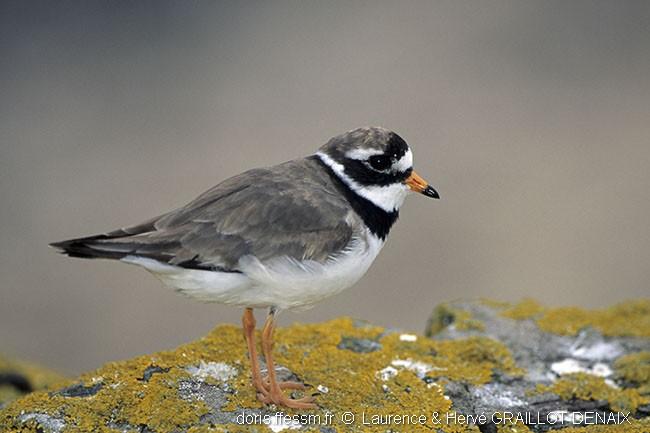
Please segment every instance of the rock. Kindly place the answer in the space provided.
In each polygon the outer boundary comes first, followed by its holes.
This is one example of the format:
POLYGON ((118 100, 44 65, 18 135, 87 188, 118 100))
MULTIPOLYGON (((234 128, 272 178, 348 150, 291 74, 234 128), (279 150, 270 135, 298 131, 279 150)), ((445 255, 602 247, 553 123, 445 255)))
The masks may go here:
MULTIPOLYGON (((437 306, 429 320, 425 334, 437 341, 459 341, 463 339, 479 337, 494 339, 505 345, 523 374, 514 376, 496 371, 488 383, 477 384, 449 383, 445 390, 453 399, 453 408, 463 414, 490 413, 506 410, 515 413, 530 413, 545 419, 553 414, 565 416, 574 412, 599 411, 607 417, 623 412, 648 421, 650 397, 650 301, 639 301, 620 304, 608 309, 589 311, 576 308, 546 308, 531 300, 525 300, 517 304, 498 303, 489 301, 475 302, 458 302, 437 306)), ((529 424, 532 431, 546 431, 554 426, 529 424)), ((577 419, 570 421, 580 424, 577 419)))
POLYGON ((275 351, 279 375, 308 383, 308 394, 317 394, 317 410, 299 411, 264 406, 258 402, 250 384, 249 365, 240 327, 221 325, 204 338, 168 351, 108 364, 48 391, 37 391, 9 404, 0 413, 0 431, 86 432, 97 431, 126 432, 268 432, 291 431, 328 433, 357 432, 519 432, 547 430, 548 425, 539 426, 514 419, 492 424, 492 413, 518 410, 521 414, 554 408, 556 417, 577 417, 560 411, 575 408, 613 413, 620 407, 636 412, 629 416, 630 423, 565 430, 569 432, 650 432, 650 421, 644 408, 649 403, 643 387, 648 383, 647 359, 641 350, 647 350, 647 338, 640 336, 603 336, 601 331, 578 330, 576 335, 554 335, 540 329, 533 318, 504 318, 510 306, 481 303, 459 303, 440 307, 432 319, 433 339, 411 333, 401 333, 343 318, 320 324, 297 325, 277 330, 275 351), (485 422, 465 417, 478 415, 480 410, 490 411, 485 422), (566 373, 579 368, 579 373, 566 373))
POLYGON ((362 339, 343 336, 340 343, 336 346, 340 349, 345 349, 350 350, 354 352, 361 353, 367 353, 382 349, 381 348, 381 344, 373 340, 367 339, 362 339))
POLYGON ((103 383, 99 382, 89 386, 86 386, 82 383, 77 383, 52 393, 66 397, 89 397, 94 395, 103 387, 103 383))
POLYGON ((18 398, 35 390, 39 390, 46 389, 50 386, 62 382, 64 377, 52 371, 31 363, 7 359, 0 356, 0 409, 8 403, 18 398))

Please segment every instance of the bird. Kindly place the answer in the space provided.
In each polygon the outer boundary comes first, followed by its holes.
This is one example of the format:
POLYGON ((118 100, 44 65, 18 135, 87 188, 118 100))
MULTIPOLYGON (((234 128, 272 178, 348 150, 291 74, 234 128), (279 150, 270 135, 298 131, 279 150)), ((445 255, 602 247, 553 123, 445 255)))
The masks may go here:
POLYGON ((243 308, 242 327, 250 362, 252 384, 261 403, 297 409, 312 409, 317 407, 314 396, 294 398, 285 394, 283 390, 306 390, 304 383, 278 380, 272 355, 276 317, 280 310, 305 310, 355 284, 366 272, 384 245, 407 195, 413 191, 438 200, 439 193, 413 170, 413 153, 405 140, 396 133, 382 127, 361 127, 335 136, 319 148, 314 154, 265 168, 255 168, 224 180, 185 205, 139 224, 95 235, 56 242, 49 244, 67 256, 88 259, 111 259, 142 267, 160 279, 163 284, 200 301, 227 304, 243 308), (269 309, 261 334, 261 346, 268 373, 262 376, 255 338, 256 325, 255 308, 269 309))

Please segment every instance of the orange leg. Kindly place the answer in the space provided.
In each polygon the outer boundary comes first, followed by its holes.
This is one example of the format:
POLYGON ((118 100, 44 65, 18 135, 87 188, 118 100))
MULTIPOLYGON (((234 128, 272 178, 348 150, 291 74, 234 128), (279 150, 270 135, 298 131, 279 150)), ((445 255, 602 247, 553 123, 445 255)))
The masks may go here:
MULTIPOLYGON (((255 334, 256 322, 252 308, 246 308, 243 315, 242 320, 244 335, 247 343, 249 356, 251 362, 252 378, 252 382, 258 392, 258 396, 264 396, 269 394, 270 384, 268 377, 262 378, 255 342, 255 334)), ((305 390, 304 384, 293 382, 278 382, 278 386, 283 389, 305 390)))
POLYGON ((252 308, 246 308, 242 320, 244 335, 247 343, 249 356, 250 357, 252 372, 252 381, 257 391, 259 396, 260 394, 264 395, 268 394, 268 390, 264 385, 261 374, 255 342, 255 335, 256 322, 252 308))
POLYGON ((270 309, 262 334, 262 348, 266 362, 268 374, 265 385, 268 389, 267 393, 259 393, 258 398, 263 402, 267 404, 273 403, 290 408, 301 409, 313 409, 317 407, 313 402, 314 397, 307 397, 300 399, 293 399, 288 397, 283 394, 282 389, 304 389, 304 385, 293 382, 278 382, 276 376, 275 368, 272 356, 274 323, 275 309, 270 309))

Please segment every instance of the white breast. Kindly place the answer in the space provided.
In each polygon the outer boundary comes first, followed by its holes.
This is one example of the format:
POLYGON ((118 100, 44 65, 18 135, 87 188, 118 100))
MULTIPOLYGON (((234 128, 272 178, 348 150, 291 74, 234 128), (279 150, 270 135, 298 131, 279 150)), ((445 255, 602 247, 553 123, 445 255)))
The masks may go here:
POLYGON ((268 307, 273 306, 283 309, 306 309, 323 299, 338 293, 356 283, 366 272, 385 243, 364 228, 359 235, 353 238, 342 252, 333 256, 324 263, 308 260, 301 261, 284 256, 263 262, 252 256, 243 256, 239 263, 242 273, 232 273, 187 269, 162 263, 155 260, 133 256, 125 257, 122 261, 141 266, 153 273, 166 285, 188 296, 207 302, 214 302, 247 307, 268 307))
POLYGON ((263 263, 250 256, 240 261, 240 265, 248 277, 253 281, 253 285, 245 294, 249 299, 249 304, 255 306, 275 305, 283 309, 306 309, 323 299, 336 294, 356 283, 366 272, 385 243, 365 229, 362 235, 352 239, 344 251, 323 263, 312 261, 299 261, 285 257, 275 259, 263 263))

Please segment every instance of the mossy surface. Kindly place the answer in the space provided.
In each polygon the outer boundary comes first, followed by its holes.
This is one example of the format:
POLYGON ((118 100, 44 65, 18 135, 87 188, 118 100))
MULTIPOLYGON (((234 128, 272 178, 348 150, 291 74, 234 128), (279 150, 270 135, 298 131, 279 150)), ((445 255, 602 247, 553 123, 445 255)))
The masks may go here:
POLYGON ((545 307, 533 300, 527 299, 518 303, 500 307, 502 316, 517 320, 534 319, 542 330, 559 335, 576 335, 580 330, 590 327, 597 330, 606 336, 615 337, 629 336, 634 337, 650 337, 650 300, 644 299, 620 303, 608 308, 589 310, 576 307, 563 307, 555 308, 545 307))
POLYGON ((20 388, 27 387, 33 390, 40 390, 55 386, 61 383, 65 380, 63 376, 53 371, 32 363, 0 357, 0 375, 8 379, 5 382, 0 384, 0 407, 5 404, 20 397, 29 390, 20 388), (10 376, 16 378, 15 382, 20 382, 17 384, 11 384, 10 376))
MULTIPOLYGON (((304 382, 328 391, 316 397, 321 409, 306 412, 321 414, 328 412, 339 414, 346 411, 364 412, 367 417, 396 413, 425 414, 450 411, 452 402, 443 394, 446 381, 458 381, 476 385, 487 383, 496 372, 515 376, 520 373, 507 349, 500 343, 485 337, 477 337, 453 341, 433 341, 422 337, 405 341, 396 333, 386 333, 383 328, 370 326, 357 327, 352 320, 344 318, 321 324, 297 325, 277 330, 275 351, 277 363, 297 373, 304 382), (337 347, 343 337, 374 340, 381 345, 380 349, 367 353, 359 353, 337 347), (381 375, 389 369, 391 374, 381 375)), ((0 413, 0 429, 24 428, 35 432, 38 427, 34 420, 23 422, 19 417, 25 413, 45 414, 65 421, 64 432, 91 431, 113 431, 121 426, 145 426, 158 433, 177 431, 256 431, 269 431, 265 426, 239 426, 234 424, 211 427, 202 423, 202 417, 212 409, 205 402, 182 398, 178 393, 179 383, 193 378, 187 368, 208 361, 224 363, 234 368, 235 376, 228 381, 227 401, 221 409, 226 412, 263 408, 250 384, 249 365, 240 327, 226 325, 218 327, 204 338, 174 350, 108 364, 63 385, 94 391, 92 395, 81 397, 70 397, 61 392, 35 392, 11 404, 0 413), (155 367, 156 372, 144 381, 144 372, 155 367)), ((384 432, 387 426, 364 426, 359 432, 384 432)), ((431 431, 431 426, 410 426, 409 431, 431 431)), ((443 426, 444 431, 459 431, 459 426, 443 426)), ((346 427, 334 425, 334 431, 353 431, 346 427)))

